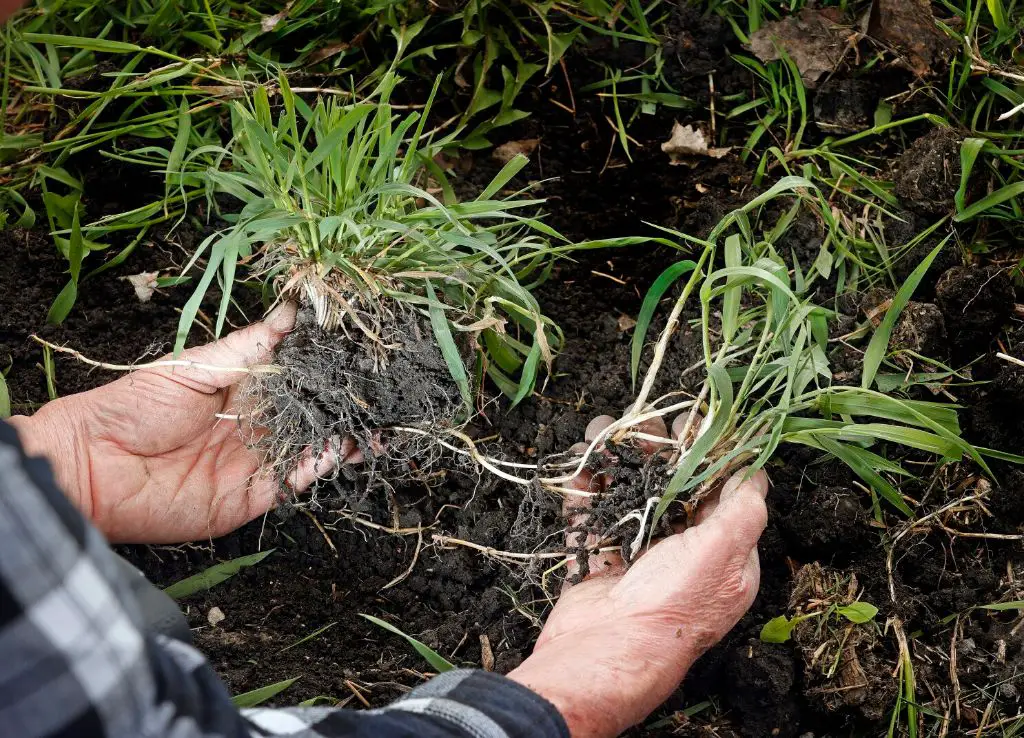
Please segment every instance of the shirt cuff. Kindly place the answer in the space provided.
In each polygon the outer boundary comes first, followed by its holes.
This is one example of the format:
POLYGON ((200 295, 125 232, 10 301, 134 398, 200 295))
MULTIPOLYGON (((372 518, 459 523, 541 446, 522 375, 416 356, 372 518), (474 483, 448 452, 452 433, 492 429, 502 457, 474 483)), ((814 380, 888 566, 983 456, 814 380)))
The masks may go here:
POLYGON ((526 687, 503 676, 479 670, 453 670, 442 674, 415 689, 406 696, 384 709, 386 711, 407 711, 445 719, 464 728, 469 735, 492 736, 499 738, 570 738, 570 733, 563 717, 550 702, 526 687))

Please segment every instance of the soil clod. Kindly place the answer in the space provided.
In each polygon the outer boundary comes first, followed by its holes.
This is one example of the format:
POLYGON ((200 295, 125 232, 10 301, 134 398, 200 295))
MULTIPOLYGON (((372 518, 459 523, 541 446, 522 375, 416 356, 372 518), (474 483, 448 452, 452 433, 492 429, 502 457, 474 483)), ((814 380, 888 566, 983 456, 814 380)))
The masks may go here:
POLYGON ((962 138, 950 129, 938 128, 918 139, 901 155, 896 165, 895 184, 895 193, 905 205, 916 212, 927 215, 939 215, 949 213, 954 205, 954 196, 959 187, 961 174, 960 153, 962 138))
POLYGON ((952 344, 957 352, 984 351, 1010 317, 1014 303, 1014 294, 1012 282, 1004 270, 991 266, 960 266, 949 269, 940 277, 936 285, 936 301, 944 316, 952 344))
POLYGON ((410 471, 410 460, 417 456, 416 465, 421 472, 438 450, 431 437, 389 431, 398 425, 437 430, 453 427, 462 409, 460 394, 426 320, 413 311, 397 307, 386 346, 377 345, 360 333, 320 329, 313 308, 305 307, 299 310, 295 329, 278 345, 275 360, 283 372, 262 376, 254 389, 264 424, 270 431, 267 441, 272 458, 284 463, 282 473, 290 471, 289 467, 307 447, 322 448, 334 438, 352 437, 372 470, 402 475, 410 471))

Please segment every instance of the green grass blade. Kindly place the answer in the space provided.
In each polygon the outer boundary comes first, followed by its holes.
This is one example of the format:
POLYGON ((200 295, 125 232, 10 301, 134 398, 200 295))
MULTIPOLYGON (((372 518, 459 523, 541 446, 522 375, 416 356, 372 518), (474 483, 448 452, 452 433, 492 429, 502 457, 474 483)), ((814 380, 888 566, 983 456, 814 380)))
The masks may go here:
POLYGON ((687 455, 670 480, 654 512, 654 524, 656 524, 690 479, 696 469, 705 459, 708 453, 715 445, 728 425, 734 400, 732 383, 726 369, 722 363, 717 362, 709 367, 708 372, 710 382, 718 398, 718 402, 713 421, 706 431, 694 442, 687 455))
POLYGON ((381 628, 405 639, 416 651, 422 657, 439 673, 454 670, 455 666, 435 651, 420 641, 406 634, 398 628, 383 620, 366 614, 361 614, 362 617, 381 628))
POLYGON ((1011 184, 1006 185, 984 197, 963 210, 957 212, 953 219, 957 222, 962 222, 970 220, 982 214, 1000 204, 1024 194, 1024 182, 1019 181, 1011 184))
POLYGON ((180 173, 188 145, 192 126, 192 120, 187 100, 184 96, 180 103, 175 140, 168 159, 165 176, 165 213, 167 208, 166 201, 170 198, 176 180, 180 173))
POLYGON ((255 707, 266 702, 287 689, 294 684, 300 677, 296 677, 262 687, 232 697, 232 703, 239 709, 255 707))
POLYGON ((842 461, 879 494, 900 511, 909 517, 913 516, 913 512, 903 499, 898 490, 864 460, 862 456, 858 454, 858 447, 845 444, 818 434, 816 439, 824 450, 842 461))
POLYGON ((208 590, 232 577, 244 568, 254 566, 272 554, 276 549, 269 550, 237 558, 214 565, 195 575, 188 577, 165 588, 164 592, 174 600, 179 600, 197 593, 208 590))
POLYGON ((476 199, 478 201, 484 201, 489 200, 493 197, 520 171, 528 164, 529 160, 524 154, 517 154, 507 163, 503 167, 494 177, 476 199))
POLYGON ((184 348, 189 333, 198 313, 205 295, 217 272, 221 265, 227 246, 227 242, 238 238, 239 234, 234 231, 218 238, 216 234, 212 238, 217 238, 216 242, 212 246, 209 260, 193 294, 182 309, 174 349, 174 355, 178 356, 184 348))
POLYGON ((134 53, 145 50, 142 47, 129 43, 95 38, 38 33, 24 33, 21 37, 23 41, 30 43, 49 44, 56 46, 64 46, 102 53, 134 53))
POLYGON ((75 202, 68 252, 70 278, 68 282, 51 305, 47 317, 47 322, 58 326, 67 318, 77 299, 80 273, 86 250, 80 224, 79 203, 75 202))
POLYGON ((632 341, 631 370, 634 385, 637 379, 640 361, 647 333, 654 314, 660 301, 667 290, 681 277, 696 268, 696 263, 690 260, 685 260, 673 264, 660 274, 646 294, 638 315, 632 341))
MULTIPOLYGON (((738 320, 743 288, 738 276, 732 275, 726 280, 726 289, 722 299, 722 326, 723 340, 726 344, 731 342, 738 328, 738 320)), ((742 256, 741 237, 737 234, 732 234, 726 238, 724 251, 726 267, 735 268, 742 266, 742 256)))
POLYGON ((453 378, 458 385, 463 401, 468 412, 472 412, 473 403, 469 380, 461 354, 455 342, 444 310, 437 298, 433 285, 428 279, 425 283, 428 295, 429 305, 428 309, 431 325, 443 357, 453 378))
POLYGON ((0 373, 0 419, 5 419, 10 417, 12 412, 9 389, 6 379, 3 373, 0 373))
POLYGON ((320 628, 298 640, 280 649, 277 653, 280 654, 297 647, 317 637, 331 628, 338 624, 336 620, 320 628))
POLYGON ((519 385, 516 393, 512 401, 512 406, 518 405, 525 397, 529 395, 535 385, 538 366, 542 352, 540 343, 535 341, 528 355, 524 365, 519 385))
POLYGON ((986 139, 972 137, 964 140, 961 146, 960 156, 961 162, 961 181, 954 198, 957 212, 963 212, 966 208, 966 197, 969 180, 978 157, 986 143, 986 139))
POLYGON ((845 391, 832 391, 821 395, 819 399, 819 410, 823 415, 858 416, 876 417, 916 426, 929 427, 920 416, 941 426, 948 431, 955 434, 961 433, 957 412, 958 406, 934 402, 914 400, 906 400, 873 393, 868 394, 856 389, 845 391))
POLYGON ((1024 464, 1024 456, 994 449, 982 447, 975 447, 978 452, 983 456, 1009 462, 1016 464, 1024 464))
POLYGON ((872 336, 864 355, 861 386, 866 389, 870 387, 887 352, 891 335, 897 320, 932 263, 949 240, 944 238, 921 262, 907 278, 897 292, 881 323, 872 336))
POLYGON ((1024 609, 1024 600, 1019 600, 1000 603, 996 603, 978 606, 978 609, 983 609, 993 611, 1003 611, 1020 610, 1024 609))

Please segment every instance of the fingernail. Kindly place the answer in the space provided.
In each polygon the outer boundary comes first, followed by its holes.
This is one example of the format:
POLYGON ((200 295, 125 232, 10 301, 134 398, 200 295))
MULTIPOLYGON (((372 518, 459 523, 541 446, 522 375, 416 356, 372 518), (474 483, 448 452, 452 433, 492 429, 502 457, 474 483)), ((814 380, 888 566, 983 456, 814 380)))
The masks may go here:
POLYGON ((580 455, 586 452, 589 447, 589 444, 585 442, 579 442, 574 444, 569 448, 568 453, 576 455, 580 455))
POLYGON ((587 442, 591 442, 596 438, 616 420, 610 415, 600 415, 591 420, 585 431, 584 437, 587 442))
POLYGON ((279 333, 286 333, 291 331, 294 327, 296 318, 297 308, 296 303, 289 301, 285 301, 277 305, 264 319, 264 323, 273 331, 279 333))

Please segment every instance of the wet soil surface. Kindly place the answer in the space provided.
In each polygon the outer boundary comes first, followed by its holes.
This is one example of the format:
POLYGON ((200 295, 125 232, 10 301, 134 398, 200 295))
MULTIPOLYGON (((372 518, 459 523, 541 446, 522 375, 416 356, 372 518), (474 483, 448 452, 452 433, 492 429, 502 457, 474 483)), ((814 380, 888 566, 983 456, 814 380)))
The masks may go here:
MULTIPOLYGON (((916 635, 918 699, 956 698, 960 716, 949 735, 977 730, 989 700, 998 700, 1002 714, 1016 714, 1021 702, 1016 667, 1024 641, 1011 613, 969 611, 972 606, 1021 597, 1024 558, 1018 541, 954 533, 1014 535, 1024 523, 1024 473, 997 465, 998 485, 990 487, 967 467, 951 467, 907 485, 905 491, 933 510, 974 488, 984 495, 935 518, 902 538, 890 560, 868 494, 845 469, 806 450, 783 448, 771 465, 770 525, 761 542, 762 588, 755 605, 730 635, 702 659, 662 712, 662 723, 636 735, 848 736, 885 734, 895 694, 892 674, 900 659, 894 630, 916 635), (812 657, 818 643, 803 629, 790 644, 765 644, 757 637, 763 624, 791 607, 798 572, 813 562, 856 578, 858 599, 876 604, 881 612, 836 659, 856 677, 855 660, 868 684, 889 685, 861 702, 840 698, 812 657), (687 719, 680 710, 706 700, 714 705, 687 719)), ((294 677, 299 680, 276 700, 282 705, 320 696, 353 707, 381 705, 422 682, 427 666, 401 641, 358 617, 362 612, 389 620, 457 663, 508 671, 529 654, 547 604, 516 570, 465 547, 442 544, 432 537, 439 534, 504 550, 547 536, 557 536, 562 524, 557 504, 475 473, 452 471, 365 495, 357 482, 318 492, 316 502, 277 511, 224 539, 175 547, 127 547, 124 552, 161 586, 225 559, 273 548, 270 558, 183 604, 199 645, 235 693, 294 677), (225 617, 213 627, 207 617, 215 606, 225 617)), ((752 194, 747 167, 732 157, 673 167, 659 148, 674 120, 689 122, 686 114, 643 117, 633 126, 632 162, 617 147, 603 109, 578 99, 575 116, 549 101, 569 102, 568 90, 554 83, 536 94, 534 116, 508 133, 509 139, 541 138, 524 180, 539 181, 553 225, 574 240, 651 232, 650 222, 699 235, 752 194)), ((564 329, 567 341, 552 377, 516 409, 499 400, 487 406, 472 431, 510 459, 531 462, 579 442, 590 417, 621 413, 632 397, 629 357, 632 326, 648 284, 680 255, 666 246, 591 252, 563 262, 537 295, 543 307, 564 329)), ((159 292, 144 305, 122 277, 147 270, 173 275, 200 234, 184 229, 141 245, 123 267, 84 284, 79 302, 63 328, 45 326, 46 308, 64 284, 63 263, 45 234, 10 230, 0 233, 8 267, 0 274, 0 363, 13 362, 8 378, 16 410, 28 411, 48 397, 41 348, 27 338, 33 331, 104 361, 129 362, 169 347, 188 288, 159 292)), ((1005 352, 1024 360, 1024 328, 1012 315, 1012 284, 993 267, 962 266, 956 255, 920 289, 927 325, 903 327, 906 335, 934 334, 939 317, 955 353, 979 360, 972 375, 988 384, 953 389, 969 441, 1017 452, 1024 433, 1024 370, 993 357, 1000 338, 1005 352)), ((729 33, 710 25, 703 34, 678 32, 678 83, 697 101, 707 100, 707 68, 720 70, 719 88, 745 84, 726 56, 729 33)), ((56 365, 56 389, 64 395, 97 386, 113 376, 61 358, 56 365)), ((701 358, 698 338, 685 326, 676 337, 665 375, 676 375, 701 358)), ((465 163, 468 190, 500 166, 481 151, 465 163)), ((821 235, 811 223, 788 252, 815 254, 821 235)), ((950 195, 914 191, 909 206, 932 206, 950 195)), ((955 183, 944 153, 934 172, 916 175, 918 186, 938 174, 955 183)), ((839 324, 848 325, 865 319, 855 299, 839 324)), ((251 319, 259 314, 259 295, 242 295, 251 319)), ((845 381, 858 382, 855 356, 845 381)), ((828 115, 849 126, 850 115, 828 115)))

